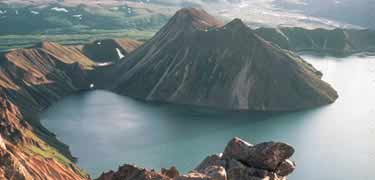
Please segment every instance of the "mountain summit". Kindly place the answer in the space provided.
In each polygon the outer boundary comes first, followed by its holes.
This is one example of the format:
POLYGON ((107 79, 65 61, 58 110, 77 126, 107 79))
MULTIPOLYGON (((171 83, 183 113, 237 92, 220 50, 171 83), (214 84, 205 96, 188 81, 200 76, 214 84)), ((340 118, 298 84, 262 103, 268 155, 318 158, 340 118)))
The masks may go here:
POLYGON ((180 10, 171 18, 170 22, 159 31, 153 38, 125 59, 119 66, 114 73, 119 79, 115 84, 114 91, 125 95, 150 101, 156 101, 212 107, 216 108, 234 110, 269 111, 287 111, 303 109, 328 104, 334 102, 338 96, 335 90, 328 84, 321 80, 321 73, 298 56, 288 51, 284 50, 261 38, 251 29, 244 24, 239 18, 225 25, 203 10, 191 8, 180 10))

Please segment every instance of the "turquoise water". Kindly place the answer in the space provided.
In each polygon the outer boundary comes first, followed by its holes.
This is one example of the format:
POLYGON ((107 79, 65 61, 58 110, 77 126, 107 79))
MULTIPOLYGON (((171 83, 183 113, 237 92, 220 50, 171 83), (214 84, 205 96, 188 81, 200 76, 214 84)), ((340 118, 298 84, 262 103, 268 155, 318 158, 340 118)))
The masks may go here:
POLYGON ((325 73, 324 79, 332 84, 339 92, 340 98, 335 104, 311 110, 300 112, 277 114, 214 112, 215 110, 163 104, 146 103, 138 101, 109 92, 97 90, 68 97, 48 109, 42 116, 42 123, 59 137, 64 142, 69 145, 74 156, 79 158, 79 165, 90 173, 93 177, 97 177, 102 171, 113 169, 124 163, 132 163, 145 167, 158 169, 175 165, 181 170, 185 172, 193 168, 204 158, 210 154, 222 152, 226 143, 234 136, 238 136, 252 143, 273 140, 286 142, 296 147, 296 153, 293 158, 297 163, 297 169, 294 174, 290 176, 290 180, 333 180, 337 179, 362 180, 374 180, 375 174, 375 57, 353 57, 340 59, 332 58, 320 58, 309 56, 303 57, 325 73))

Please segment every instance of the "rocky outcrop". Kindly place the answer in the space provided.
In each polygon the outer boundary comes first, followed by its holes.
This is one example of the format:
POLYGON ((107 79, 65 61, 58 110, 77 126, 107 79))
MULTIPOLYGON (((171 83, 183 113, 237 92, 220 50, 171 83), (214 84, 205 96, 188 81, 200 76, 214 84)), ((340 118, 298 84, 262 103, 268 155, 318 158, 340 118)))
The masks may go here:
POLYGON ((172 166, 172 167, 168 169, 162 168, 161 171, 162 174, 168 177, 173 178, 180 176, 179 172, 175 166, 172 166))
POLYGON ((147 180, 170 180, 170 178, 160 173, 155 172, 155 171, 137 167, 133 165, 124 165, 119 168, 117 172, 109 171, 111 172, 104 173, 97 179, 100 180, 147 180))
POLYGON ((202 10, 196 9, 183 9, 176 13, 169 23, 164 27, 149 41, 125 59, 116 69, 113 76, 118 79, 113 88, 115 92, 132 97, 152 101, 156 101, 212 107, 221 109, 255 111, 292 111, 320 106, 334 102, 338 96, 335 90, 328 84, 321 80, 321 73, 294 53, 282 49, 266 41, 249 28, 241 20, 236 19, 225 25, 202 10))
POLYGON ((346 56, 351 55, 355 53, 375 53, 375 31, 371 30, 342 29, 336 29, 332 30, 324 29, 314 29, 312 30, 300 28, 294 27, 296 28, 260 28, 255 30, 257 34, 266 40, 271 42, 281 47, 282 48, 298 52, 318 53, 319 55, 323 55, 346 56))
MULTIPOLYGON (((289 175, 295 170, 295 163, 288 159, 294 154, 294 148, 287 144, 279 142, 268 142, 255 145, 250 144, 239 138, 233 138, 228 144, 225 149, 223 154, 213 155, 209 156, 192 171, 185 175, 181 175, 167 176, 163 173, 159 173, 152 170, 141 168, 131 165, 124 165, 116 172, 111 171, 103 174, 96 180, 152 180, 156 179, 161 180, 286 180, 288 175, 289 175)), ((178 170, 172 170, 175 172, 178 170)))
POLYGON ((259 168, 269 170, 273 170, 277 168, 283 161, 291 157, 294 153, 294 149, 290 146, 286 144, 282 143, 268 142, 255 145, 255 146, 247 143, 239 138, 235 138, 230 141, 224 152, 223 156, 224 158, 228 157, 232 157, 232 158, 242 162, 251 166, 255 164, 259 168))

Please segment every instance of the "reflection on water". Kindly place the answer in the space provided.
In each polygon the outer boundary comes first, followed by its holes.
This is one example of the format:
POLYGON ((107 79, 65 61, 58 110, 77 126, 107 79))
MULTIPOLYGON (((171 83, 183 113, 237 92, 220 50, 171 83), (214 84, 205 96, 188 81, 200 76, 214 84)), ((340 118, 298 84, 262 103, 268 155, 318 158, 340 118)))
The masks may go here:
POLYGON ((218 112, 209 109, 163 104, 145 103, 104 91, 93 91, 69 97, 51 107, 42 116, 42 122, 64 142, 70 146, 73 154, 79 158, 79 165, 87 170, 95 177, 105 170, 114 169, 124 163, 132 163, 145 167, 158 169, 175 165, 182 171, 188 171, 196 165, 207 155, 217 152, 222 152, 227 141, 234 136, 239 136, 253 143, 272 140, 287 142, 295 146, 297 151, 294 158, 297 162, 297 170, 289 179, 294 180, 318 180, 349 179, 372 180, 375 176, 373 169, 375 165, 375 58, 362 58, 352 57, 343 59, 327 58, 320 58, 305 56, 306 60, 313 64, 325 74, 324 79, 332 84, 339 91, 340 99, 334 104, 329 106, 301 112, 275 114, 253 113, 218 112))

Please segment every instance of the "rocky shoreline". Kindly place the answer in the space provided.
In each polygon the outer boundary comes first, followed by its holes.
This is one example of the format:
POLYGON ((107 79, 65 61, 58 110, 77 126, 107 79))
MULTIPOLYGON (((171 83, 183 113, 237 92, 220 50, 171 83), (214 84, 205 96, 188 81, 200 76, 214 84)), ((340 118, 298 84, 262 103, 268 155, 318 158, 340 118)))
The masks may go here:
POLYGON ((287 144, 279 142, 267 142, 253 145, 237 137, 230 140, 223 153, 211 155, 202 161, 195 169, 184 175, 180 175, 176 167, 172 167, 169 169, 161 169, 161 172, 137 167, 137 166, 127 164, 118 168, 118 172, 110 171, 102 174, 97 180, 287 180, 287 176, 291 174, 295 170, 296 166, 295 162, 289 160, 295 151, 293 147, 287 144))

